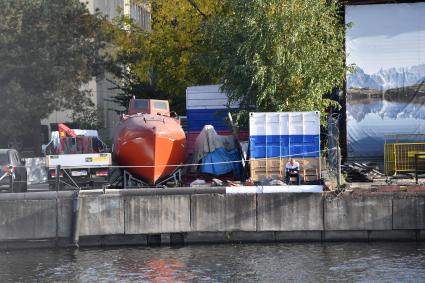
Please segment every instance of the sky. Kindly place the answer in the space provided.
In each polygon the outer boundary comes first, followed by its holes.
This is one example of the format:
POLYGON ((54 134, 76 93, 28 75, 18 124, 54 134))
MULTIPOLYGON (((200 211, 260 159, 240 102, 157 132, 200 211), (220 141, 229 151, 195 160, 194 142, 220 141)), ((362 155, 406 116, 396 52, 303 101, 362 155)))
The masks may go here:
POLYGON ((360 5, 346 6, 346 23, 351 23, 354 25, 347 31, 346 40, 347 64, 355 64, 369 74, 376 73, 381 69, 398 68, 407 68, 416 65, 425 64, 425 3, 412 3, 408 4, 390 4, 368 5, 360 5))

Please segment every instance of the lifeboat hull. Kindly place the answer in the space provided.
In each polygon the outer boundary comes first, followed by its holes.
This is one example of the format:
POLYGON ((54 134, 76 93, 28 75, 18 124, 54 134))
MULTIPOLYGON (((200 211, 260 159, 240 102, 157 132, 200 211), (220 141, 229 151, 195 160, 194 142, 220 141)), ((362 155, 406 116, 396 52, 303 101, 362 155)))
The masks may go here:
POLYGON ((185 147, 186 139, 185 134, 178 120, 170 117, 150 114, 140 114, 131 116, 120 122, 115 133, 114 140, 114 147, 113 151, 114 159, 120 166, 124 166, 126 170, 147 183, 153 185, 174 173, 184 161, 186 152, 185 147))

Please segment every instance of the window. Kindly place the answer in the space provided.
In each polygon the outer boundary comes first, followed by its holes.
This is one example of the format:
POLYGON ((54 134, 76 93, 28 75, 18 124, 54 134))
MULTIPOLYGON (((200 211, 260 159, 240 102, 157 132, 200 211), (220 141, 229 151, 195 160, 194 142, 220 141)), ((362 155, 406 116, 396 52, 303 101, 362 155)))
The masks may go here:
POLYGON ((135 103, 135 108, 138 109, 148 109, 148 101, 146 100, 136 100, 135 103))
POLYGON ((157 101, 155 102, 154 103, 154 108, 157 109, 164 110, 168 110, 168 106, 167 103, 158 101, 157 101))

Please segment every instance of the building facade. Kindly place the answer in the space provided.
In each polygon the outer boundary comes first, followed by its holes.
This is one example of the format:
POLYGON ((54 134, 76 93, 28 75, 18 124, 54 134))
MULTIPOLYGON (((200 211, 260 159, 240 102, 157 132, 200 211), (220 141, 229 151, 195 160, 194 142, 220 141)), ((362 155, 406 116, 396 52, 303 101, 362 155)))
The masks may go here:
MULTIPOLYGON (((106 74, 104 79, 98 80, 95 78, 86 85, 82 87, 91 91, 92 95, 92 100, 97 110, 100 123, 103 126, 98 129, 103 139, 108 140, 112 139, 113 129, 119 120, 119 116, 116 111, 124 110, 119 105, 112 101, 112 98, 120 92, 115 88, 114 84, 110 82, 113 78, 110 74, 106 74)), ((111 20, 123 13, 125 15, 129 16, 145 30, 151 30, 151 10, 149 4, 145 1, 138 1, 137 4, 132 0, 80 0, 87 5, 88 10, 92 13, 99 11, 105 15, 111 20)), ((55 111, 47 118, 42 120, 42 124, 47 126, 49 132, 54 129, 58 123, 64 123, 73 125, 72 110, 64 110, 62 111, 55 111)))

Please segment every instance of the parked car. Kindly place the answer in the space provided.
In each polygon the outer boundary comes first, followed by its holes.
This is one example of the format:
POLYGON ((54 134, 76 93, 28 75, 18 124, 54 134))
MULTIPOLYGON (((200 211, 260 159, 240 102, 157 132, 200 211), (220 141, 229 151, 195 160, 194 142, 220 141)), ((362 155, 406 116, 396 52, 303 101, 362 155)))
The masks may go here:
POLYGON ((25 166, 25 162, 20 160, 19 153, 14 149, 0 149, 0 190, 7 190, 10 192, 27 192, 27 172, 25 166))

